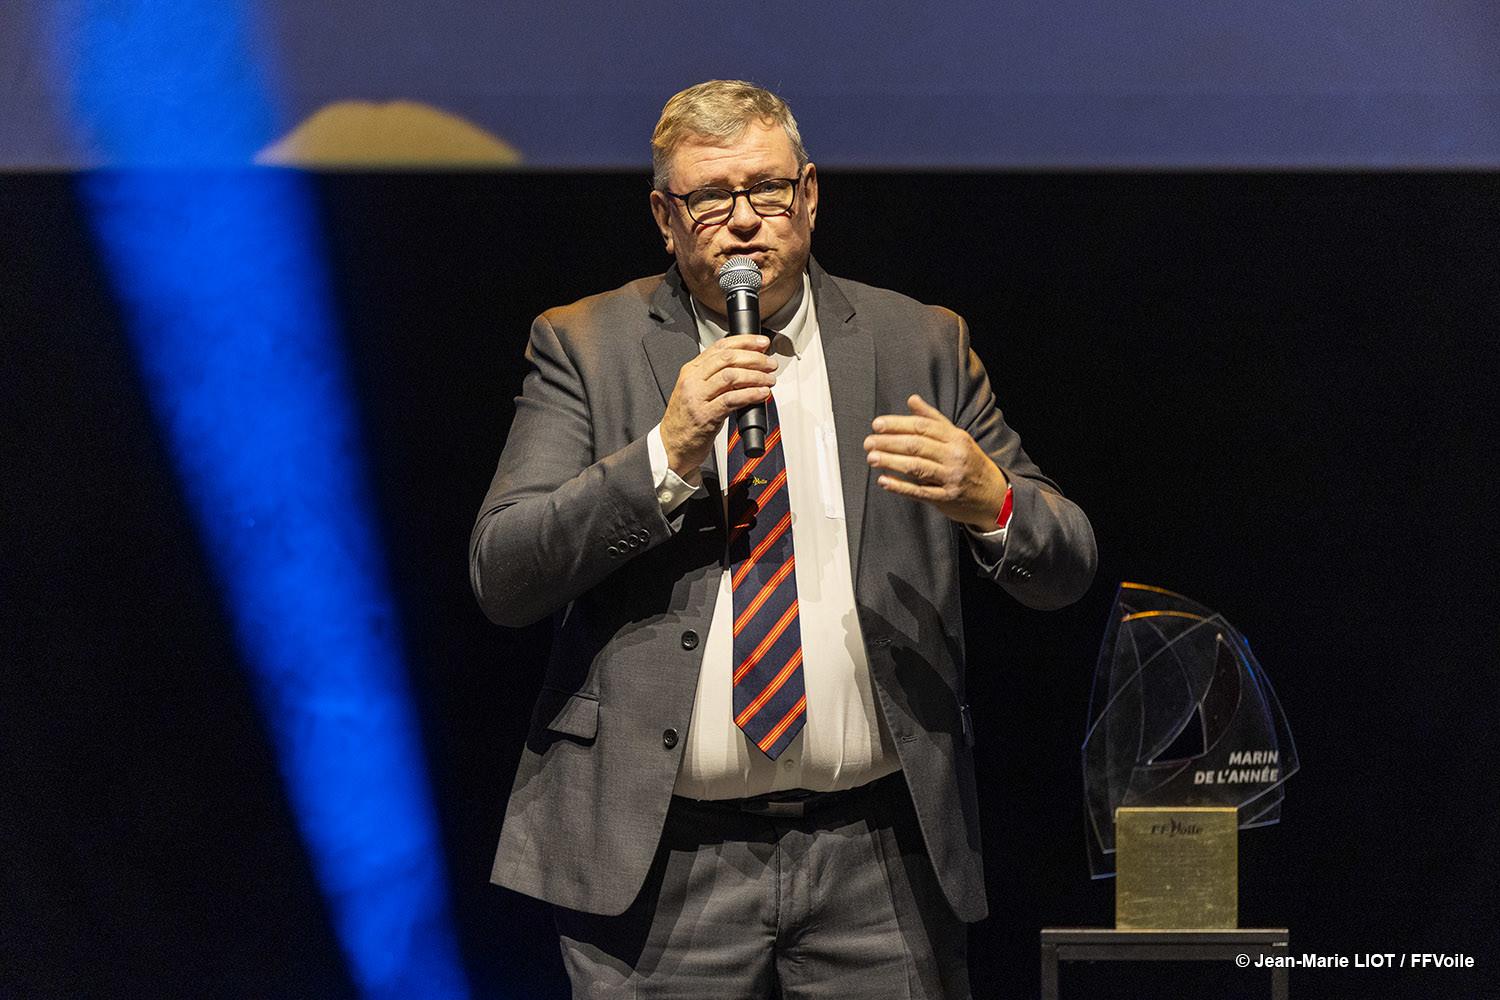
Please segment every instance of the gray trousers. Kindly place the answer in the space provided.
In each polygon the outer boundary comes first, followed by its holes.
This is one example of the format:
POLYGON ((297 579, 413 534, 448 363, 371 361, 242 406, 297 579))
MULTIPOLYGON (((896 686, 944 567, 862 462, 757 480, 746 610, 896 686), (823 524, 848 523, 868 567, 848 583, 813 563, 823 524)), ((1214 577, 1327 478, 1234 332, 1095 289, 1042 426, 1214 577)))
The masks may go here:
POLYGON ((553 907, 574 1000, 811 1000, 821 998, 969 1000, 966 931, 943 897, 924 846, 903 775, 898 772, 857 789, 809 802, 804 816, 765 815, 732 805, 673 798, 657 853, 639 896, 623 915, 608 917, 553 907))

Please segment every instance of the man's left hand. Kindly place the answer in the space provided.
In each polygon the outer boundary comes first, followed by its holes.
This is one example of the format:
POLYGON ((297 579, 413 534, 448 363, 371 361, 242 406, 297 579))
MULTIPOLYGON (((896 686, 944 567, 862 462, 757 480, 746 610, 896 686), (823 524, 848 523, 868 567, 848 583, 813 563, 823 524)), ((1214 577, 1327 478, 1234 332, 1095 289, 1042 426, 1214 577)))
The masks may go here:
POLYGON ((871 425, 875 432, 864 440, 868 465, 892 473, 878 476, 878 484, 887 491, 930 503, 950 519, 983 530, 994 530, 1008 484, 1006 476, 966 431, 962 430, 915 393, 907 399, 910 415, 888 414, 876 417, 871 425))

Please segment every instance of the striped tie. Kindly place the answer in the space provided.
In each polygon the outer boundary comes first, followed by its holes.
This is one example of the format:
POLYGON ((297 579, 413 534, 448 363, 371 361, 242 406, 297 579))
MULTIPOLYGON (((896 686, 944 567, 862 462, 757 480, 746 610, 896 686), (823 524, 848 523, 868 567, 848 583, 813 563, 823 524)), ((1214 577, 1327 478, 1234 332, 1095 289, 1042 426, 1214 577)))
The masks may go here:
POLYGON ((733 701, 736 724, 769 759, 776 760, 803 727, 806 707, 790 508, 780 426, 774 398, 766 401, 768 423, 764 454, 747 460, 737 431, 731 435, 728 452, 729 562, 732 574, 734 621, 733 701))

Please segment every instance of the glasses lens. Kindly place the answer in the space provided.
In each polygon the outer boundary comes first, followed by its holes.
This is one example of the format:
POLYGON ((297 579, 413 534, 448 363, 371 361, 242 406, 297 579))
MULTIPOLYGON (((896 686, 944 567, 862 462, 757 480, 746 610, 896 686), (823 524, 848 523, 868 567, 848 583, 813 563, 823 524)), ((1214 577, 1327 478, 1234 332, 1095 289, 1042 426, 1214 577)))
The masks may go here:
POLYGON ((686 205, 693 218, 699 223, 710 224, 724 221, 731 215, 734 199, 733 194, 727 190, 715 188, 706 188, 693 191, 687 198, 686 205))
POLYGON ((748 195, 752 208, 760 215, 775 215, 786 211, 792 205, 795 186, 793 182, 785 179, 772 179, 757 184, 749 189, 748 195))

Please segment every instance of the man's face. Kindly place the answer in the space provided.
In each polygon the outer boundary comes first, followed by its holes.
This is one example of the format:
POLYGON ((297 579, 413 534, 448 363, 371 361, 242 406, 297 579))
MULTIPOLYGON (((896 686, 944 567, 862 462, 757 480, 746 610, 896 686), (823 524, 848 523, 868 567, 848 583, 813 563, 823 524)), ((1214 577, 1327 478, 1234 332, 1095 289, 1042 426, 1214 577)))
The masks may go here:
MULTIPOLYGON (((733 213, 725 222, 707 225, 694 223, 682 202, 655 190, 651 195, 652 211, 669 253, 674 255, 685 283, 693 296, 716 313, 723 313, 723 295, 717 284, 717 269, 732 256, 743 255, 754 259, 762 271, 761 314, 766 317, 786 303, 798 289, 808 259, 817 206, 816 168, 810 163, 803 170, 791 211, 786 214, 763 218, 750 207, 747 196, 736 198, 733 213)), ((797 178, 799 174, 792 145, 780 125, 752 122, 730 143, 692 137, 680 145, 669 159, 669 190, 683 195, 706 186, 738 191, 770 178, 797 178)))

